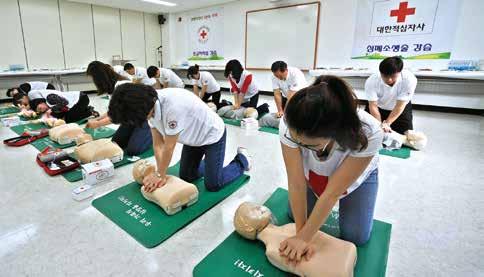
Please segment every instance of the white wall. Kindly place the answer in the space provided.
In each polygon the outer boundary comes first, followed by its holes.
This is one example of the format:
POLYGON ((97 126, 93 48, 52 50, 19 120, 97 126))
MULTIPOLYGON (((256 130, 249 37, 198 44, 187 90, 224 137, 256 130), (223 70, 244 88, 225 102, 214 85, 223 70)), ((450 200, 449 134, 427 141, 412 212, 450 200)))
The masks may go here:
POLYGON ((3 40, 0 44, 0 71, 7 70, 10 64, 24 64, 28 70, 46 69, 85 68, 89 62, 96 59, 110 64, 113 55, 120 55, 124 59, 135 59, 134 65, 144 66, 157 64, 156 47, 161 46, 161 30, 157 20, 156 15, 72 2, 65 0, 0 0, 0 16, 5 25, 0 30, 0 36, 3 40))
MULTIPOLYGON (((357 2, 362 0, 321 0, 321 12, 318 47, 317 62, 318 67, 366 67, 377 70, 378 60, 354 60, 350 59, 353 44, 354 26, 356 20, 357 2)), ((452 59, 484 59, 484 38, 478 30, 484 25, 484 17, 478 11, 484 10, 484 0, 462 0, 462 4, 452 54, 452 59)), ((250 10, 274 7, 269 1, 251 0, 246 0, 224 4, 224 55, 227 60, 234 58, 244 62, 244 51, 245 17, 246 11, 250 10)), ((186 60, 188 50, 186 28, 188 12, 170 14, 167 24, 163 25, 164 59, 165 66, 177 65, 186 60), (182 22, 177 22, 178 17, 183 17, 182 22)), ((416 68, 431 68, 435 70, 446 68, 448 60, 424 60, 422 61, 406 61, 407 67, 416 68)), ((260 85, 263 90, 271 91, 270 72, 257 71, 255 74, 260 85)), ((283 3, 285 4, 306 3, 311 1, 290 0, 283 3)), ((199 64, 224 65, 225 61, 215 62, 199 62, 199 64)))

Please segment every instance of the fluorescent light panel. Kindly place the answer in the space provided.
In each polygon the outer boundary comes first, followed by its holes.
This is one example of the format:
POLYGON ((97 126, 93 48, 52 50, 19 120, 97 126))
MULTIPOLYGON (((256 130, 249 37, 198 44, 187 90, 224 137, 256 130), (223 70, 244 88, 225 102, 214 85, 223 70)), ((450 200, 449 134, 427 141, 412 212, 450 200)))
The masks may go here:
POLYGON ((156 4, 167 6, 168 6, 172 7, 177 5, 177 4, 169 2, 157 0, 142 0, 143 2, 147 2, 151 3, 156 4))

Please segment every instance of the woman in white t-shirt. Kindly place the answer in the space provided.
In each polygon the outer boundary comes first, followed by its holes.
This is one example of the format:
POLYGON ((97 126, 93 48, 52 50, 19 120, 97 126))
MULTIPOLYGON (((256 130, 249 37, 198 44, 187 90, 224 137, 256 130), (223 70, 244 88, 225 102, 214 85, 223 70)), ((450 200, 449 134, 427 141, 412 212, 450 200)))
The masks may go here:
POLYGON ((148 119, 153 139, 153 148, 157 166, 157 171, 146 177, 143 182, 146 192, 152 192, 157 188, 165 185, 167 170, 171 161, 173 153, 177 143, 183 144, 180 162, 180 178, 188 182, 192 182, 204 176, 204 184, 208 191, 218 191, 238 178, 251 167, 246 148, 239 148, 237 154, 229 164, 224 167, 226 132, 224 121, 196 96, 188 90, 177 88, 172 88, 157 90, 150 86, 133 84, 123 84, 116 88, 109 105, 108 116, 116 123, 140 126, 148 119))
MULTIPOLYGON (((140 126, 134 126, 125 124, 121 124, 113 136, 112 141, 117 143, 130 156, 141 154, 146 151, 151 147, 152 141, 151 132, 147 120, 140 126)), ((114 71, 114 69, 109 65, 98 61, 94 61, 89 64, 86 74, 91 77, 100 95, 106 93, 110 95, 114 92, 116 86, 126 83, 132 82, 114 71)), ((89 120, 86 126, 88 128, 97 128, 111 124, 112 122, 107 113, 106 113, 97 118, 89 120)))
POLYGON ((313 85, 298 91, 287 104, 283 119, 280 124, 280 139, 288 178, 290 215, 295 221, 298 233, 280 244, 281 254, 292 261, 300 261, 301 257, 311 258, 312 250, 311 239, 324 223, 337 201, 339 201, 339 223, 341 238, 359 245, 366 243, 371 233, 374 208, 378 187, 378 153, 382 143, 383 133, 377 121, 366 112, 357 108, 357 101, 351 87, 339 77, 331 76, 319 76, 313 85))
POLYGON ((243 68, 242 64, 237 60, 230 60, 226 65, 224 75, 229 81, 231 85, 231 91, 234 95, 234 109, 238 109, 241 107, 250 108, 248 107, 257 108, 259 93, 258 87, 251 73, 243 68))
POLYGON ((192 81, 193 89, 194 94, 201 98, 203 102, 207 103, 208 102, 213 102, 219 108, 221 94, 220 90, 220 86, 214 77, 210 72, 206 71, 200 71, 198 65, 189 66, 187 75, 188 79, 192 81), (199 92, 199 88, 201 89, 199 92))
POLYGON ((155 89, 170 88, 168 87, 175 88, 184 88, 184 84, 182 80, 176 73, 169 69, 163 68, 159 68, 155 66, 150 66, 147 70, 148 80, 142 84, 153 86, 155 89))

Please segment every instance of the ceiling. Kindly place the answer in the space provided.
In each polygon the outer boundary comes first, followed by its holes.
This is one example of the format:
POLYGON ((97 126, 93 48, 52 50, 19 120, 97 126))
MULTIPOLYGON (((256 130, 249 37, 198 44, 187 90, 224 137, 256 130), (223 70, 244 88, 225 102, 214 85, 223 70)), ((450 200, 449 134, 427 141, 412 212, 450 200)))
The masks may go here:
POLYGON ((230 2, 234 2, 236 0, 163 0, 165 1, 177 4, 176 6, 172 7, 155 4, 141 1, 142 0, 68 0, 74 2, 85 3, 103 6, 107 6, 117 8, 140 11, 150 13, 171 13, 184 11, 196 9, 230 2))

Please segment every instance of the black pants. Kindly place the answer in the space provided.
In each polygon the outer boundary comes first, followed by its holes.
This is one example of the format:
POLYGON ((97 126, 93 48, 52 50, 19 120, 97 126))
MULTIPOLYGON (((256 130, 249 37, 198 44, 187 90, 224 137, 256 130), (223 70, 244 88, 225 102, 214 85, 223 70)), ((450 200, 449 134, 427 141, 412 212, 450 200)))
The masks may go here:
POLYGON ((217 109, 218 109, 220 105, 221 92, 220 90, 218 91, 210 94, 206 92, 202 99, 202 101, 206 103, 211 102, 212 102, 216 105, 217 109), (211 97, 211 101, 210 99, 211 97))
POLYGON ((51 84, 49 83, 46 88, 46 89, 51 90, 55 90, 55 87, 51 84))
POLYGON ((113 136, 112 141, 118 144, 129 156, 138 155, 144 152, 149 149, 152 145, 152 140, 151 131, 149 126, 147 122, 144 122, 142 127, 137 127, 125 125, 120 125, 118 129, 113 136))
POLYGON ((253 108, 257 108, 258 101, 259 97, 259 93, 256 94, 250 98, 250 100, 246 102, 241 104, 242 107, 249 108, 249 107, 253 108))
POLYGON ((68 123, 75 122, 88 117, 92 115, 92 110, 90 106, 89 105, 90 101, 88 96, 85 93, 81 92, 80 93, 78 102, 68 111, 64 113, 64 120, 68 123))
MULTIPOLYGON (((410 101, 405 107, 402 113, 390 126, 392 130, 398 133, 403 134, 407 131, 409 130, 413 130, 413 120, 412 105, 410 101)), ((382 121, 386 120, 389 116, 392 111, 387 110, 379 108, 379 110, 381 117, 382 121)), ((367 106, 365 111, 369 112, 369 106, 367 106)))

